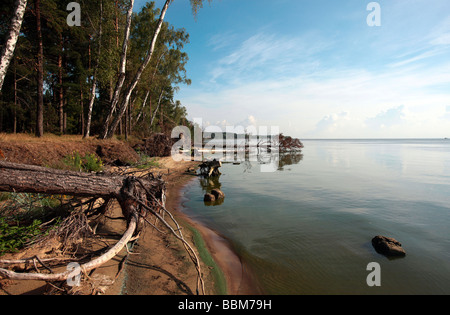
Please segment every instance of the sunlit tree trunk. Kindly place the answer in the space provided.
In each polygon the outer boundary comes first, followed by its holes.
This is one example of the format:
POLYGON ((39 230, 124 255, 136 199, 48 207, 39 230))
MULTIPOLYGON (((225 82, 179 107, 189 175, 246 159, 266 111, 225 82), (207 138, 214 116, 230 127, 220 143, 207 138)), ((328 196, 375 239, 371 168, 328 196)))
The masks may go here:
POLYGON ((38 47, 37 58, 37 100, 36 123, 36 128, 35 133, 37 137, 42 137, 44 133, 43 128, 43 113, 44 109, 43 94, 43 85, 44 81, 43 76, 43 44, 41 23, 41 19, 40 4, 41 0, 34 0, 35 8, 37 32, 38 47))
POLYGON ((59 121, 60 133, 63 134, 64 132, 64 99, 63 78, 63 37, 61 32, 60 37, 60 52, 58 56, 58 74, 59 96, 59 121))
POLYGON ((16 44, 19 37, 21 27, 23 20, 24 15, 27 4, 27 0, 16 0, 15 4, 15 8, 14 15, 11 21, 9 34, 3 47, 1 55, 0 68, 0 91, 1 91, 8 67, 13 56, 16 44))

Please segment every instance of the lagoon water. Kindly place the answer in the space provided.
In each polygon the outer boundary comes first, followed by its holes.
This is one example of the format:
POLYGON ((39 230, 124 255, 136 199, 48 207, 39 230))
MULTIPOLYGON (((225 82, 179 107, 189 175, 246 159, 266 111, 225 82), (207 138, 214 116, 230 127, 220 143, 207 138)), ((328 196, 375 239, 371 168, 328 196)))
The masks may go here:
POLYGON ((259 162, 227 163, 221 168, 222 176, 214 180, 196 179, 196 183, 186 188, 184 208, 193 218, 214 229, 231 241, 235 250, 256 276, 260 287, 269 294, 450 294, 450 140, 431 139, 427 140, 303 140, 304 148, 301 155, 281 156, 275 172, 261 172, 259 162), (405 258, 389 259, 377 253, 371 245, 371 239, 378 234, 393 237, 400 241, 407 253, 405 258), (208 206, 202 201, 205 191, 218 187, 227 195, 222 205, 208 206), (370 272, 366 268, 372 261, 381 265, 381 287, 368 287, 366 280, 370 272))

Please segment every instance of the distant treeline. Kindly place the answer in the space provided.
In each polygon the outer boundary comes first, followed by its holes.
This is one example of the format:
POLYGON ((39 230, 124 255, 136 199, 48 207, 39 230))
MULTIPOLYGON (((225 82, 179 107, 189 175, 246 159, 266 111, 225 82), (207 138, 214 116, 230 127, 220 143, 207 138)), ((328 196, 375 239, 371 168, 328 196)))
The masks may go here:
MULTIPOLYGON (((103 134, 108 116, 116 113, 123 99, 141 67, 148 53, 159 19, 160 11, 152 2, 145 5, 139 13, 131 13, 130 0, 78 0, 81 7, 81 26, 69 26, 67 22, 69 0, 29 0, 27 6, 19 38, 0 96, 0 132, 35 133, 39 124, 37 108, 42 101, 44 132, 60 134, 103 134), (124 77, 123 90, 114 102, 116 88, 122 76, 124 77), (41 44, 43 48, 41 59, 43 67, 39 67, 39 48, 41 44), (128 28, 129 40, 124 42, 128 28), (121 71, 121 65, 125 65, 126 60, 125 72, 121 71), (43 86, 40 92, 39 85, 43 86)), ((125 114, 121 118, 116 133, 144 137, 153 132, 169 132, 174 126, 188 125, 186 108, 174 98, 174 93, 181 84, 190 84, 185 68, 188 58, 182 47, 189 42, 189 36, 184 29, 176 29, 164 21, 151 59, 131 93, 125 114)), ((4 46, 9 29, 10 19, 14 12, 15 0, 1 0, 0 5, 0 45, 4 46)))

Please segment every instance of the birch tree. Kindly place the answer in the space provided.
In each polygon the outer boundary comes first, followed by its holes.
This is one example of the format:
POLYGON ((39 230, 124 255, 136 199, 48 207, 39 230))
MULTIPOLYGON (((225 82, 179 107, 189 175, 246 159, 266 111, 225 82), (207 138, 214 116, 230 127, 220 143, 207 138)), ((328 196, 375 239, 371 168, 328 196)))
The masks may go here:
MULTIPOLYGON (((102 136, 103 139, 107 139, 112 138, 121 120, 127 109, 131 96, 131 95, 138 84, 142 75, 142 74, 149 63, 154 53, 159 34, 160 34, 167 11, 169 7, 173 0, 166 0, 166 1, 161 11, 160 15, 149 49, 145 58, 127 89, 119 107, 118 112, 110 126, 108 126, 109 120, 105 125, 105 130, 102 136)), ((194 16, 197 14, 199 8, 203 6, 203 0, 190 0, 194 16)), ((110 113, 108 117, 112 117, 113 113, 110 113)), ((208 0, 209 3, 211 0, 208 0)))
POLYGON ((167 0, 165 3, 160 15, 160 17, 154 34, 151 43, 150 47, 144 60, 134 77, 125 94, 118 111, 118 115, 114 119, 112 123, 104 133, 103 138, 105 139, 112 138, 122 117, 125 113, 132 94, 140 79, 143 72, 150 61, 151 58, 155 49, 157 40, 162 27, 165 16, 170 4, 173 0, 167 0))
POLYGON ((128 8, 126 21, 125 34, 122 46, 122 50, 119 69, 119 74, 118 78, 114 92, 109 113, 105 121, 103 135, 104 140, 107 134, 110 123, 116 110, 117 104, 119 101, 120 94, 125 80, 126 72, 127 55, 129 38, 130 37, 132 17, 134 2, 134 0, 130 0, 129 8, 128 8))
POLYGON ((0 65, 0 90, 1 92, 6 73, 9 65, 14 53, 15 48, 20 32, 26 7, 27 5, 27 0, 16 0, 15 5, 15 9, 13 17, 11 21, 9 34, 5 44, 2 50, 0 65))
POLYGON ((84 135, 84 138, 89 138, 90 136, 90 132, 92 116, 93 106, 94 106, 95 98, 97 83, 97 75, 101 53, 102 43, 102 29, 103 9, 103 5, 102 0, 100 0, 100 15, 99 28, 98 51, 96 63, 92 83, 91 93, 89 103, 87 120, 86 131, 84 135))

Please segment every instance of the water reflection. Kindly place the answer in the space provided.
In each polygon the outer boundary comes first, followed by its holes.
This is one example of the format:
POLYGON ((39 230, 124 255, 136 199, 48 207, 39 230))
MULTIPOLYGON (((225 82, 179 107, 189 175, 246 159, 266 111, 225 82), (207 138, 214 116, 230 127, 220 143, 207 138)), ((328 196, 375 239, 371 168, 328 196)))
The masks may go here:
POLYGON ((285 153, 280 155, 280 159, 278 165, 278 171, 284 171, 285 166, 289 166, 293 165, 298 164, 303 160, 303 154, 297 152, 295 153, 285 153))
MULTIPOLYGON (((257 165, 265 166, 268 168, 274 168, 274 171, 291 171, 290 166, 298 164, 303 160, 303 156, 300 152, 282 153, 283 154, 266 152, 258 154, 253 158, 248 155, 246 155, 244 160, 235 160, 232 162, 222 162, 225 164, 242 168, 242 173, 252 173, 256 164, 257 165)), ((203 176, 199 175, 199 182, 203 195, 210 194, 215 189, 222 190, 221 175, 215 176, 203 176)), ((224 199, 220 199, 212 202, 208 201, 204 201, 205 206, 218 206, 224 204, 224 199)), ((204 156, 205 159, 210 160, 212 156, 204 156)), ((262 168, 260 172, 264 172, 262 168)), ((257 168, 258 172, 261 169, 257 168)))
POLYGON ((303 159, 303 154, 299 151, 283 153, 277 152, 272 152, 265 150, 258 149, 257 152, 245 151, 240 152, 238 151, 232 153, 224 151, 219 152, 215 151, 207 152, 203 152, 201 155, 202 160, 212 160, 214 159, 219 160, 224 164, 238 165, 243 167, 243 173, 251 173, 255 166, 256 165, 260 167, 255 170, 266 173, 289 170, 284 167, 299 164, 303 159))
MULTIPOLYGON (((199 176, 199 181, 201 189, 203 194, 211 194, 212 190, 216 189, 221 190, 222 185, 220 181, 220 175, 216 176, 213 176, 209 177, 203 176, 199 176)), ((223 204, 224 203, 224 199, 217 199, 217 200, 210 202, 212 201, 204 201, 205 206, 218 206, 223 204)))

